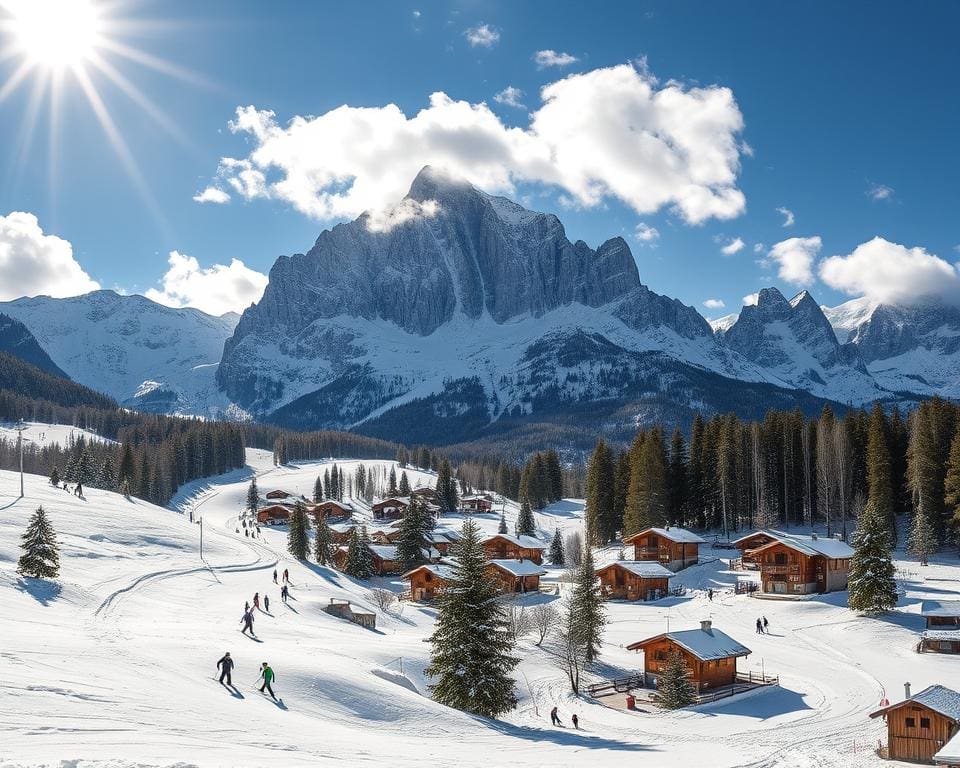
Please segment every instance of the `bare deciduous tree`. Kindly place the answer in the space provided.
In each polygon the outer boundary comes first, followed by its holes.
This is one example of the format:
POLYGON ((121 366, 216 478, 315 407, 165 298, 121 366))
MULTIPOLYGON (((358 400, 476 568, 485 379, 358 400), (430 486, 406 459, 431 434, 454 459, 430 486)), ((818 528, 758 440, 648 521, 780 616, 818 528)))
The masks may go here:
POLYGON ((377 588, 370 591, 374 601, 381 611, 386 612, 396 603, 397 599, 396 593, 388 589, 382 588, 377 588))
POLYGON ((536 646, 541 646, 546 639, 557 627, 561 619, 560 613, 551 605, 544 603, 534 606, 530 611, 530 624, 533 632, 537 637, 536 646))
POLYGON ((574 530, 566 536, 564 544, 564 551, 568 566, 575 567, 581 564, 583 547, 583 538, 580 530, 574 530))

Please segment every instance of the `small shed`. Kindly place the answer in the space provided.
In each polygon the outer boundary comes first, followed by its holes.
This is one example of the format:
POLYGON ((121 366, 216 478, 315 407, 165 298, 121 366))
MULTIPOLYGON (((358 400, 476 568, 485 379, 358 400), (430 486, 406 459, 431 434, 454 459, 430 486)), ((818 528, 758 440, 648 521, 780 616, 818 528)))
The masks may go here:
POLYGON ((673 572, 656 562, 617 561, 596 570, 596 574, 600 580, 602 595, 607 598, 644 601, 659 599, 668 593, 668 580, 676 575, 673 572))
POLYGON ((447 564, 426 564, 410 570, 401 577, 409 583, 410 599, 417 601, 431 601, 442 592, 453 578, 454 567, 447 564))
POLYGON ((542 563, 543 553, 547 546, 533 536, 501 534, 498 533, 487 537, 482 542, 486 557, 491 560, 505 560, 509 559, 522 560, 531 560, 538 565, 542 563))
POLYGON ((278 525, 288 522, 290 517, 291 511, 289 507, 276 504, 261 508, 257 512, 257 517, 258 523, 268 525, 278 525))
POLYGON ((327 613, 333 615, 364 627, 368 629, 375 629, 376 625, 376 617, 375 613, 364 611, 360 611, 353 607, 349 601, 330 598, 330 603, 322 609, 327 613))
POLYGON ((679 527, 651 527, 624 538, 623 543, 634 547, 634 561, 655 561, 672 571, 676 572, 697 563, 699 558, 699 545, 705 541, 693 532, 679 527))
POLYGON ((956 629, 927 629, 922 634, 918 649, 921 652, 945 653, 950 654, 960 654, 960 628, 956 629))
POLYGON ((491 512, 493 507, 493 503, 491 499, 483 495, 472 495, 465 496, 460 499, 459 507, 460 511, 466 514, 473 514, 487 513, 491 512))
POLYGON ((486 574, 494 579, 500 592, 509 593, 523 593, 539 591, 540 577, 547 572, 532 560, 491 559, 485 566, 486 574))
POLYGON ((960 601, 932 600, 924 600, 921 604, 921 615, 925 620, 927 629, 941 629, 960 628, 960 601))
POLYGON ((371 508, 372 514, 374 519, 398 519, 404 515, 409 507, 410 503, 410 497, 387 497, 378 502, 374 503, 371 508))
POLYGON ((271 500, 281 500, 290 498, 294 495, 282 489, 275 489, 266 493, 265 498, 271 500))
POLYGON ((908 684, 906 697, 903 701, 881 708, 869 714, 870 718, 883 717, 887 725, 887 755, 890 759, 934 764, 934 758, 960 730, 960 693, 941 685, 931 685, 911 697, 908 684))

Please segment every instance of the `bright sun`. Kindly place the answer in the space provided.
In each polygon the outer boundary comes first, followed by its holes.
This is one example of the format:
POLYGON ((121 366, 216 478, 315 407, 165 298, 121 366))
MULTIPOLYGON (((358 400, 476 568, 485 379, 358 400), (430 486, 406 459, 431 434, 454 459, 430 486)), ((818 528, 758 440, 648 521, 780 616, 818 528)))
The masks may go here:
POLYGON ((94 54, 101 39, 102 20, 96 4, 91 0, 9 0, 4 3, 10 16, 10 30, 24 56, 34 64, 56 69, 61 69, 80 65, 94 54))

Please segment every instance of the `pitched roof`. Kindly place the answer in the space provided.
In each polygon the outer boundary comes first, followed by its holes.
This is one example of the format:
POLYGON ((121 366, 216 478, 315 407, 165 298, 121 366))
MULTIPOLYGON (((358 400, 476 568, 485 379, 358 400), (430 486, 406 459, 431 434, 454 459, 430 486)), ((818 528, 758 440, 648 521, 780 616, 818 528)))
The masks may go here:
POLYGON ((627 646, 627 650, 636 650, 658 639, 667 638, 683 648, 702 661, 706 661, 734 657, 745 656, 751 653, 750 649, 736 641, 724 632, 710 627, 667 632, 627 646))
POLYGON ((382 560, 392 561, 397 559, 397 546, 387 545, 370 544, 368 548, 382 560))
POLYGON ((329 505, 335 506, 346 511, 352 511, 354 507, 350 504, 341 502, 333 499, 327 499, 322 501, 315 504, 316 507, 320 507, 324 506, 329 505))
POLYGON ((704 539, 690 531, 686 529, 678 527, 671 527, 665 528, 655 527, 651 527, 625 538, 623 542, 629 542, 640 536, 652 533, 670 540, 677 543, 689 543, 694 544, 705 543, 704 539))
POLYGON ((402 575, 402 579, 407 579, 416 572, 422 570, 428 570, 437 577, 444 580, 451 580, 454 576, 455 568, 448 564, 425 564, 413 569, 402 575))
POLYGON ((930 600, 924 600, 921 604, 921 615, 925 617, 960 617, 960 601, 930 600))
POLYGON ((761 529, 745 535, 731 542, 731 544, 735 546, 752 538, 759 535, 763 535, 773 539, 777 539, 784 534, 782 532, 765 529, 761 529))
POLYGON ((548 547, 538 539, 534 537, 526 535, 519 535, 501 534, 497 533, 484 538, 482 543, 486 543, 498 538, 506 540, 512 543, 519 548, 544 550, 548 547))
POLYGON ((956 641, 960 642, 960 628, 943 628, 941 629, 928 629, 923 631, 922 636, 924 639, 942 641, 956 641))
POLYGON ((491 559, 487 564, 494 566, 515 576, 545 575, 547 573, 545 569, 530 560, 491 559))
POLYGON ((869 717, 874 718, 907 704, 920 704, 956 722, 960 722, 960 693, 944 686, 936 684, 927 687, 918 693, 905 700, 895 703, 871 713, 869 717))
POLYGON ((657 562, 651 561, 616 561, 595 570, 598 574, 602 571, 614 567, 619 567, 628 571, 641 578, 672 578, 677 575, 657 562))
POLYGON ((375 503, 374 505, 379 505, 386 504, 392 502, 397 502, 404 505, 409 506, 410 502, 410 497, 398 496, 388 496, 375 503))
POLYGON ((809 556, 821 555, 833 559, 840 559, 851 558, 854 553, 853 549, 846 543, 838 539, 830 537, 818 537, 814 535, 787 534, 777 533, 775 541, 757 548, 754 552, 759 552, 769 547, 781 544, 809 556))

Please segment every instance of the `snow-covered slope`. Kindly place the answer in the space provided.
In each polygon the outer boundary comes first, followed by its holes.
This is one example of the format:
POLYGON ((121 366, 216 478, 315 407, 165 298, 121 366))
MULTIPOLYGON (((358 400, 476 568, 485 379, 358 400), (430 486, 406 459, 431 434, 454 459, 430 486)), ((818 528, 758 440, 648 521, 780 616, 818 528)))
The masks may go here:
POLYGON ((878 303, 866 297, 860 297, 846 302, 835 307, 829 307, 821 305, 821 309, 833 328, 840 343, 846 343, 849 339, 851 332, 869 320, 878 303))
POLYGON ((0 303, 0 311, 22 322, 33 334, 56 364, 76 381, 113 397, 123 404, 149 411, 213 416, 221 413, 230 403, 215 385, 215 373, 225 342, 238 320, 234 313, 215 318, 192 308, 176 309, 158 304, 138 295, 123 296, 111 291, 97 291, 78 297, 58 299, 43 296, 0 303))

